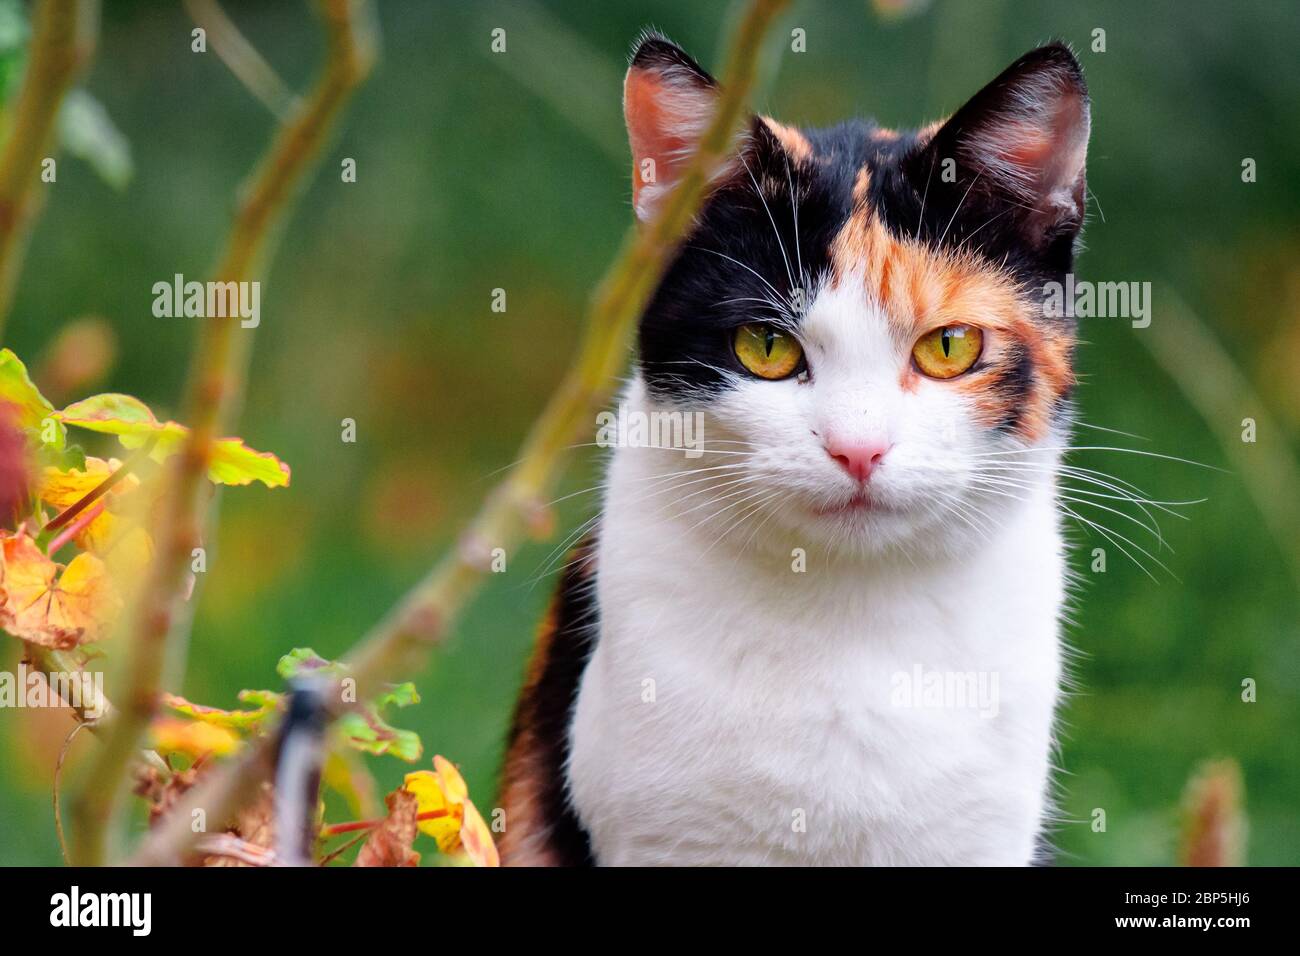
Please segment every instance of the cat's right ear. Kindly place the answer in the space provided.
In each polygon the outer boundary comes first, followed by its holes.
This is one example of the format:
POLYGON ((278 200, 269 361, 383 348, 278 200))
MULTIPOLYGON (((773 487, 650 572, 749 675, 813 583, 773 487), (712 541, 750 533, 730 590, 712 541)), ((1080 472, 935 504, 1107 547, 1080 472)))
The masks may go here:
POLYGON ((714 115, 719 97, 718 83, 686 53, 667 39, 655 33, 642 34, 635 48, 624 84, 624 112, 633 162, 633 202, 638 219, 645 221, 679 178, 714 115))

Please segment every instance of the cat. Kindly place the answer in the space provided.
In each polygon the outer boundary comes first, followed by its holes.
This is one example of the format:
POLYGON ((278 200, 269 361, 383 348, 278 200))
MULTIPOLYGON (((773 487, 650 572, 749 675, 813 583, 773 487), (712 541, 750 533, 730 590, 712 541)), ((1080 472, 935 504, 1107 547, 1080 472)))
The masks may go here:
MULTIPOLYGON (((1075 332, 1070 320, 1044 313, 1042 287, 1071 271, 1083 221, 1090 103, 1081 67, 1066 45, 1054 42, 1023 55, 947 120, 904 134, 859 121, 811 131, 752 116, 640 320, 635 373, 621 400, 624 412, 699 414, 706 453, 694 460, 666 447, 618 447, 611 456, 598 530, 576 550, 542 630, 513 722, 503 774, 502 861, 517 865, 1022 865, 1038 862, 1050 813, 1053 727, 1063 679, 1062 615, 1068 574, 1054 482, 1073 414, 1075 332)), ((645 34, 635 48, 623 90, 637 218, 651 218, 687 163, 718 102, 718 83, 685 52, 658 34, 645 34)))

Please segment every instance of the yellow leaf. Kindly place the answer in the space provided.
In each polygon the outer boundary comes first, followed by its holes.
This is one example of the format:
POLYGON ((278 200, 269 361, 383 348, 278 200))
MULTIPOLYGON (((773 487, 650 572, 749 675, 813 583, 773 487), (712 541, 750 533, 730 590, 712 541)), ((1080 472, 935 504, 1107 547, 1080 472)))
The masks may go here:
POLYGON ((15 411, 18 426, 55 450, 62 450, 65 446, 66 430, 62 423, 56 421, 53 407, 31 381, 25 366, 9 348, 0 349, 0 403, 11 405, 15 411), (47 430, 47 419, 54 427, 47 430))
MULTIPOLYGON (((116 459, 105 460, 87 456, 84 470, 74 468, 65 470, 47 466, 43 471, 38 497, 57 511, 61 512, 79 501, 110 477, 122 464, 116 459)), ((76 535, 74 539, 80 548, 100 554, 109 548, 122 531, 121 524, 113 510, 117 499, 139 487, 139 478, 133 474, 128 474, 120 480, 98 501, 89 507, 94 508, 103 503, 100 514, 76 535)))
POLYGON ((442 852, 450 853, 459 846, 463 804, 453 804, 448 800, 437 775, 430 771, 415 771, 406 775, 403 788, 417 797, 419 815, 442 812, 443 816, 420 820, 418 825, 421 832, 434 838, 442 852))
MULTIPOLYGON (((60 511, 75 503, 107 479, 122 463, 116 459, 106 460, 88 456, 85 460, 86 469, 82 470, 74 468, 63 470, 53 467, 46 467, 43 473, 40 491, 41 498, 60 511)), ((129 475, 110 490, 109 495, 121 494, 123 490, 135 487, 139 482, 135 475, 129 475)))
POLYGON ((225 756, 239 747, 240 737, 228 728, 200 720, 190 720, 172 717, 162 717, 153 721, 150 727, 150 737, 153 748, 164 753, 182 753, 194 758, 209 754, 225 756))
POLYGON ((404 788, 417 796, 419 815, 441 812, 442 816, 418 821, 420 831, 435 838, 441 852, 449 854, 462 849, 475 866, 499 866, 499 857, 489 828, 468 797, 468 788, 456 767, 439 754, 433 758, 435 772, 418 771, 406 774, 404 788))
POLYGON ((0 589, 3 593, 3 602, 0 606, 0 624, 14 636, 48 647, 66 648, 99 640, 106 635, 122 605, 100 560, 91 554, 80 554, 65 568, 44 555, 27 533, 4 537, 0 573, 0 589))

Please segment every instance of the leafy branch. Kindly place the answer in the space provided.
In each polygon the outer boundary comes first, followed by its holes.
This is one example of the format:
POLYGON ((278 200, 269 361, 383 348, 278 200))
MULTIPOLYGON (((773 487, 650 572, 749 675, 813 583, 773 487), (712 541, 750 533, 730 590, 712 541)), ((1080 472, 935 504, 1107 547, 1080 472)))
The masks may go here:
MULTIPOLYGON (((233 415, 242 396, 251 338, 238 324, 217 316, 205 320, 187 383, 185 403, 192 429, 183 451, 174 458, 155 531, 158 548, 126 631, 132 638, 126 672, 126 693, 119 696, 119 712, 74 804, 75 821, 73 860, 82 865, 102 865, 110 856, 111 838, 130 788, 130 766, 159 704, 159 693, 192 553, 202 540, 207 497, 204 479, 218 434, 233 415)), ((319 0, 327 37, 327 58, 316 87, 281 128, 246 189, 214 278, 222 282, 243 282, 259 274, 274 237, 306 175, 313 166, 349 96, 370 71, 376 49, 370 12, 365 0, 319 0)))
MULTIPOLYGON (((609 398, 628 351, 636 322, 705 197, 710 180, 731 149, 756 76, 763 37, 789 0, 751 0, 730 43, 717 110, 680 180, 650 224, 632 229, 593 297, 578 358, 526 438, 516 470, 492 491, 452 552, 442 559, 347 656, 360 699, 369 697, 387 681, 422 669, 428 652, 445 637, 451 623, 481 586, 491 548, 512 546, 523 538, 566 462, 571 443, 609 398)), ((268 737, 240 758, 214 770, 187 793, 144 839, 130 862, 137 865, 174 865, 198 838, 189 825, 193 810, 204 809, 209 819, 228 819, 254 794, 274 769, 274 738, 268 737)))

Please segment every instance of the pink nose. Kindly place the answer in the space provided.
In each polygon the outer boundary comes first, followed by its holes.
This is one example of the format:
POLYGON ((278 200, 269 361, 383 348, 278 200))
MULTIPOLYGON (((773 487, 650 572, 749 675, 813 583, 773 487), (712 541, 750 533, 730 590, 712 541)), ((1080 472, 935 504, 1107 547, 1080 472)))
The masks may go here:
POLYGON ((851 477, 860 482, 867 482, 875 468, 879 466, 890 446, 882 442, 842 442, 832 439, 826 443, 827 452, 851 477))

